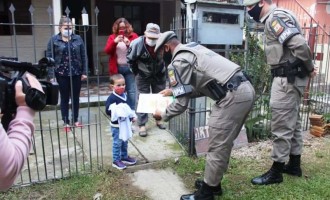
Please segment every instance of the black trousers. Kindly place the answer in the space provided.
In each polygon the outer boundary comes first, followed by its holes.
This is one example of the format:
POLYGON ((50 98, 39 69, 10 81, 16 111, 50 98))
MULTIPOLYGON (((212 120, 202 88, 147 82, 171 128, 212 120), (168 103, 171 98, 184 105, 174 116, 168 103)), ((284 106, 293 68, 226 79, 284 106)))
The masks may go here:
POLYGON ((69 76, 60 76, 56 73, 56 78, 59 85, 60 97, 61 102, 60 103, 62 119, 63 120, 65 124, 70 124, 69 115, 69 101, 71 96, 71 101, 72 105, 71 108, 73 109, 71 118, 72 122, 76 122, 78 121, 79 109, 79 99, 82 81, 81 80, 81 75, 69 76))

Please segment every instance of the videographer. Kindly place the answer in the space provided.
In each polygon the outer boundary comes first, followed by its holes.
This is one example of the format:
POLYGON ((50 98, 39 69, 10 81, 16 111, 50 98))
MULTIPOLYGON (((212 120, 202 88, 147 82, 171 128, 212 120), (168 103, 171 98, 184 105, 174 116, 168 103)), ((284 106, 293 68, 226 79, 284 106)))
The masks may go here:
MULTIPOLYGON (((25 96, 23 92, 23 88, 22 81, 19 80, 15 85, 15 98, 17 106, 17 110, 16 115, 9 125, 7 134, 0 122, 0 191, 6 190, 10 188, 14 182, 17 176, 20 172, 22 168, 30 150, 31 146, 31 139, 35 128, 33 122, 35 111, 26 105, 25 96)), ((42 87, 38 80, 31 74, 27 73, 26 76, 28 80, 31 87, 41 91, 43 91, 42 87)))

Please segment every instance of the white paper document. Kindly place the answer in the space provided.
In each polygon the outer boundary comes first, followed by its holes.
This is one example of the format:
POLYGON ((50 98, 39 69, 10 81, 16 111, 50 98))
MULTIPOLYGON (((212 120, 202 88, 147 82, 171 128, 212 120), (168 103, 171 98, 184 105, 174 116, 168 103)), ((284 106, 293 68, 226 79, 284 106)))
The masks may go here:
POLYGON ((157 109, 163 112, 165 111, 167 106, 173 101, 173 97, 172 96, 168 97, 169 96, 165 97, 161 94, 140 94, 136 112, 139 113, 154 113, 156 109, 157 109))

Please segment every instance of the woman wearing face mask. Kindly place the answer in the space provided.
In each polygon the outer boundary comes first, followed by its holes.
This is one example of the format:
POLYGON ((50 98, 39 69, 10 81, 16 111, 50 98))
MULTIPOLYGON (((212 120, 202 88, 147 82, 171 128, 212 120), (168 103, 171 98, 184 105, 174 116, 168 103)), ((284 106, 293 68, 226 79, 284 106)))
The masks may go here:
MULTIPOLYGON (((166 88, 166 70, 165 65, 162 54, 156 54, 154 50, 157 40, 160 35, 160 29, 158 25, 153 23, 147 24, 145 34, 132 42, 129 48, 127 56, 128 63, 130 63, 135 74, 136 83, 138 91, 138 94, 143 93, 158 93, 166 88)), ((138 118, 137 122, 139 127, 139 135, 143 137, 147 136, 147 132, 145 126, 148 120, 148 114, 144 113, 137 113, 138 118)), ((156 125, 161 129, 165 129, 165 126, 158 121, 156 121, 156 125)))
POLYGON ((59 85, 59 88, 61 100, 60 105, 61 109, 62 119, 64 122, 64 131, 67 132, 71 131, 71 125, 77 127, 84 127, 78 120, 79 110, 79 98, 81 87, 81 82, 87 78, 86 74, 87 66, 87 59, 84 42, 80 36, 73 33, 72 27, 72 23, 69 17, 64 16, 60 19, 59 26, 59 33, 55 35, 49 40, 46 53, 47 57, 52 57, 55 61, 55 67, 53 71, 53 69, 49 70, 48 75, 51 81, 55 81, 55 77, 59 85), (71 120, 72 124, 70 124, 69 113, 69 100, 71 96, 72 108, 72 116, 71 120))
POLYGON ((138 38, 138 35, 134 32, 132 27, 130 23, 124 18, 118 18, 114 23, 112 27, 112 34, 108 38, 107 42, 103 50, 109 55, 109 75, 120 74, 124 76, 126 84, 127 98, 127 102, 131 109, 135 111, 136 97, 136 87, 134 75, 130 68, 129 64, 127 63, 126 56, 129 46, 132 40, 138 38))

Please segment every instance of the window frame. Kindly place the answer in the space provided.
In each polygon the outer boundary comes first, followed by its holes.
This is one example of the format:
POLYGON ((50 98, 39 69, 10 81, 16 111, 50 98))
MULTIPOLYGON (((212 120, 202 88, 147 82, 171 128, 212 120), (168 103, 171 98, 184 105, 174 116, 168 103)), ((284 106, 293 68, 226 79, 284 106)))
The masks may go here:
POLYGON ((32 0, 1 0, 2 6, 1 5, 2 10, 0 10, 0 22, 8 25, 2 25, 0 27, 0 36, 9 36, 14 35, 14 26, 15 26, 16 35, 32 35, 31 16, 29 9, 31 5, 32 0), (9 24, 13 23, 12 14, 10 10, 9 9, 12 3, 15 9, 14 14, 14 16, 15 24, 28 24, 26 25, 9 25, 9 24))

